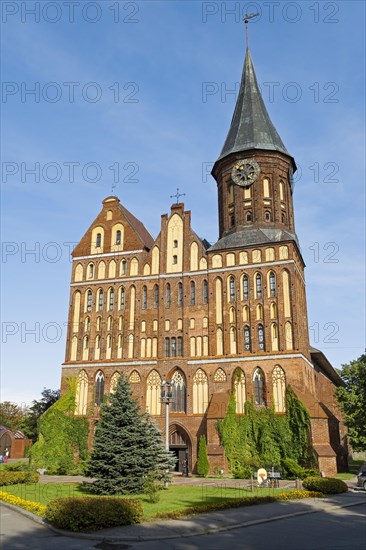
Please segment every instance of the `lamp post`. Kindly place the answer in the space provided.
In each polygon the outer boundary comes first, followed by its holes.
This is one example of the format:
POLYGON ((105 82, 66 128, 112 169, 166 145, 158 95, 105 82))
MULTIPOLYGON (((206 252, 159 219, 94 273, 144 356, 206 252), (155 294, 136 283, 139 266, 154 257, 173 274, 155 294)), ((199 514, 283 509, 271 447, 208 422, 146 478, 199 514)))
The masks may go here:
POLYGON ((164 379, 161 385, 161 403, 165 404, 165 446, 167 451, 169 451, 169 406, 173 401, 173 397, 172 392, 174 385, 174 381, 169 382, 164 379))

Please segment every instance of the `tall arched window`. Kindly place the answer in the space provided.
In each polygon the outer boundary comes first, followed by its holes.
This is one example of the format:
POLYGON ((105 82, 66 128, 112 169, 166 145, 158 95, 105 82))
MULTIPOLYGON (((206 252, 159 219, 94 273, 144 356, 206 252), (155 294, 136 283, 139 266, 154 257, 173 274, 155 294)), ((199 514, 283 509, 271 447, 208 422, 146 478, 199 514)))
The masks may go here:
POLYGON ((266 222, 270 222, 271 220, 271 215, 270 211, 265 211, 265 220, 266 222))
POLYGON ((116 245, 120 245, 121 243, 121 230, 117 230, 116 233, 116 238, 115 243, 116 245))
POLYGON ((237 353, 236 336, 236 331, 235 327, 231 327, 230 330, 229 337, 230 335, 230 354, 235 354, 237 353))
POLYGON ((266 405, 265 388, 265 382, 264 375, 263 371, 259 368, 257 368, 254 373, 253 379, 254 387, 254 400, 256 405, 266 405))
POLYGON ((242 282, 243 280, 243 299, 248 299, 249 297, 249 279, 247 275, 245 274, 243 277, 242 282))
POLYGON ((257 304, 256 309, 256 319, 259 320, 263 320, 263 306, 261 304, 257 304))
POLYGON ((166 307, 170 307, 171 305, 171 287, 170 283, 167 283, 166 288, 166 307))
POLYGON ((272 323, 271 326, 271 345, 272 351, 278 351, 279 347, 278 336, 278 328, 276 323, 272 323))
POLYGON ((262 298, 262 277, 260 273, 257 273, 255 277, 256 289, 256 298, 262 298))
POLYGON ((229 301, 234 301, 235 299, 235 278, 232 276, 230 276, 229 281, 229 301))
POLYGON ((95 341, 94 358, 95 360, 99 360, 100 359, 100 355, 101 339, 100 335, 97 335, 95 341))
POLYGON ((87 292, 87 310, 89 313, 92 309, 92 291, 89 289, 87 292))
POLYGON ((250 327, 249 325, 245 325, 244 330, 244 347, 245 351, 251 351, 251 342, 250 331, 250 327))
POLYGON ((166 357, 170 357, 170 339, 171 338, 167 337, 165 339, 165 355, 166 357))
POLYGON ((264 329, 262 324, 259 324, 258 327, 257 332, 258 330, 258 346, 260 350, 265 350, 265 344, 264 329))
POLYGON ((161 415, 161 405, 160 401, 161 387, 162 380, 159 374, 156 370, 152 370, 147 379, 146 404, 146 408, 147 412, 151 415, 161 415))
POLYGON ((90 263, 88 267, 88 278, 91 279, 94 277, 94 264, 92 263, 90 263))
POLYGON ((115 289, 111 288, 109 290, 109 310, 113 310, 114 308, 114 290, 115 289))
POLYGON ((191 305, 195 305, 195 282, 193 281, 192 280, 190 284, 191 300, 191 305))
POLYGON ((104 393, 104 382, 105 384, 104 374, 100 371, 98 371, 98 372, 95 379, 95 405, 98 406, 102 405, 103 401, 104 393))
POLYGON ((217 355, 223 355, 224 351, 223 350, 223 332, 221 328, 218 328, 216 332, 216 351, 217 355))
POLYGON ((121 275, 126 275, 127 269, 127 262, 124 258, 121 262, 120 271, 121 275))
POLYGON ((277 307, 275 302, 272 302, 270 305, 270 318, 272 319, 276 319, 277 317, 277 307))
POLYGON ((285 342, 286 350, 291 350, 294 348, 293 343, 293 334, 292 325, 288 320, 285 324, 285 342))
POLYGON ((179 356, 183 356, 183 337, 179 336, 177 339, 177 355, 179 356))
POLYGON ((90 332, 90 329, 91 323, 89 315, 88 317, 86 317, 84 324, 84 332, 90 332))
POLYGON ((205 280, 203 282, 203 304, 208 304, 208 282, 209 281, 205 280))
POLYGON ((171 381, 175 383, 172 387, 172 412, 179 412, 186 413, 186 383, 184 374, 180 370, 176 370, 172 377, 171 381))
POLYGON ((144 285, 142 290, 142 309, 146 309, 147 307, 147 289, 146 285, 144 285))
POLYGON ((106 349, 106 359, 110 359, 112 354, 112 338, 111 334, 108 334, 107 337, 106 344, 107 342, 106 349))
POLYGON ((154 285, 154 308, 158 308, 159 304, 159 289, 158 285, 154 285))
POLYGON ((246 399, 246 395, 245 376, 243 371, 239 368, 234 370, 233 379, 233 388, 235 396, 236 404, 236 413, 240 414, 244 414, 244 407, 246 399))
POLYGON ((75 399, 76 401, 76 407, 75 414, 80 415, 87 415, 87 409, 88 387, 88 377, 86 372, 83 369, 78 375, 76 395, 75 399))
POLYGON ((182 306, 183 304, 183 287, 182 283, 178 283, 178 306, 182 306))
POLYGON ((96 248, 100 248, 101 247, 102 237, 101 233, 97 233, 96 238, 96 248))
POLYGON ((71 361, 75 361, 77 358, 77 352, 78 340, 77 336, 73 336, 71 344, 70 359, 71 361))
POLYGON ((251 211, 248 211, 246 214, 246 220, 247 222, 251 222, 252 220, 252 215, 251 211))
POLYGON ((125 309, 125 288, 122 286, 120 289, 120 309, 123 310, 125 309))
POLYGON ((99 289, 98 305, 98 309, 100 312, 103 308, 104 300, 104 294, 102 289, 99 289))
POLYGON ((176 338, 177 337, 172 337, 171 340, 171 355, 172 357, 176 357, 177 353, 176 338))
POLYGON ((277 365, 274 369, 272 374, 273 392, 273 400, 274 404, 275 412, 279 412, 284 413, 286 410, 286 401, 285 397, 286 387, 286 379, 285 374, 282 368, 277 365))
POLYGON ((87 336, 85 336, 83 342, 83 360, 88 360, 89 356, 89 337, 87 336))
POLYGON ((208 378, 206 374, 202 369, 198 369, 195 374, 193 381, 193 414, 205 414, 208 404, 208 378))
POLYGON ((269 296, 272 297, 276 296, 276 278, 274 272, 271 271, 269 274, 269 296))
POLYGON ((120 373, 116 372, 112 375, 110 383, 110 393, 115 393, 120 376, 120 373))

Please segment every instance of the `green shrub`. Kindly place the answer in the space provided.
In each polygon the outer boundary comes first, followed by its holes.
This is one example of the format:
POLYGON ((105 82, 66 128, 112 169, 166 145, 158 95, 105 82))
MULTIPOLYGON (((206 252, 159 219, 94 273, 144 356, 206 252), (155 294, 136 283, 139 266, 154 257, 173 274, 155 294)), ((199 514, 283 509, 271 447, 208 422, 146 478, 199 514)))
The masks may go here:
POLYGON ((30 471, 26 472, 27 471, 0 471, 0 486, 4 486, 17 484, 32 483, 38 483, 39 479, 39 475, 30 471))
POLYGON ((334 478, 330 478, 312 477, 307 477, 303 482, 303 487, 310 491, 318 491, 324 494, 334 494, 346 492, 348 491, 348 487, 344 481, 334 478))
POLYGON ((143 514, 143 509, 141 504, 138 500, 132 499, 124 499, 116 497, 66 497, 53 500, 49 503, 46 509, 45 518, 53 525, 58 528, 73 531, 93 531, 116 526, 136 524, 141 521, 143 514))
POLYGON ((29 462, 21 461, 17 461, 19 462, 9 463, 4 463, 2 468, 6 471, 10 471, 15 472, 24 471, 28 472, 30 471, 35 472, 35 468, 30 466, 29 462))
POLYGON ((200 436, 198 452, 197 467, 197 471, 199 475, 203 475, 206 478, 209 472, 210 466, 208 459, 207 452, 206 439, 204 435, 200 436))
POLYGON ((155 503, 159 502, 160 498, 160 496, 159 492, 162 487, 161 486, 154 477, 150 475, 145 478, 144 483, 144 492, 147 496, 150 503, 155 503))
POLYGON ((284 469, 284 475, 285 479, 304 479, 311 476, 314 477, 320 474, 318 471, 314 469, 305 468, 299 465, 296 461, 292 459, 287 458, 282 460, 282 465, 284 469))

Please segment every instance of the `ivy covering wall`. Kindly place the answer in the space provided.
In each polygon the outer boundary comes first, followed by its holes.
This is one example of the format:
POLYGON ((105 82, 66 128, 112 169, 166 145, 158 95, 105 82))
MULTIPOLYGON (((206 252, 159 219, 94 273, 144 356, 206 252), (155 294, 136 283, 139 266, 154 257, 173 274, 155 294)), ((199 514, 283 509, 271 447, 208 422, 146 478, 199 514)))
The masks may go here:
POLYGON ((37 441, 31 449, 30 453, 31 463, 37 468, 46 469, 48 474, 73 474, 82 473, 82 466, 88 455, 87 439, 89 430, 87 419, 75 416, 75 400, 77 383, 77 379, 67 379, 68 388, 67 392, 42 415, 39 421, 39 436, 37 441))
POLYGON ((313 452, 310 442, 310 415, 306 408, 299 400, 291 388, 287 386, 286 393, 286 414, 276 414, 272 408, 262 407, 256 407, 252 402, 245 402, 244 415, 236 415, 236 408, 235 395, 231 396, 227 412, 225 418, 217 422, 217 427, 228 461, 231 473, 237 478, 248 478, 260 467, 274 467, 286 469, 286 464, 292 462, 304 467, 310 467, 314 466, 313 452))

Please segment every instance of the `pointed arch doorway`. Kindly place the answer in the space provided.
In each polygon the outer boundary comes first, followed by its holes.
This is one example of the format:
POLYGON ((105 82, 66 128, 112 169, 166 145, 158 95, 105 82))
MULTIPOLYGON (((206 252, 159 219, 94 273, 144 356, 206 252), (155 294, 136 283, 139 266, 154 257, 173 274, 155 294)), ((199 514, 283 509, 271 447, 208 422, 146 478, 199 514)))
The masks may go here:
POLYGON ((192 459, 191 454, 191 441, 189 436, 186 430, 181 426, 177 424, 170 425, 169 434, 169 448, 171 452, 173 452, 177 459, 175 467, 175 471, 180 473, 185 474, 191 470, 192 459))

